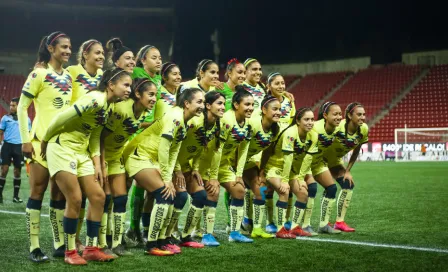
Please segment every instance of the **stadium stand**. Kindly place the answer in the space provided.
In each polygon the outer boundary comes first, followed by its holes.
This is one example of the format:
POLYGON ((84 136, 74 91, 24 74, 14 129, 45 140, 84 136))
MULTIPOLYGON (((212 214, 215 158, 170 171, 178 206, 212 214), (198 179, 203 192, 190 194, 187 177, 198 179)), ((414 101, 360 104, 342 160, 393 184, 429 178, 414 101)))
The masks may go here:
MULTIPOLYGON (((382 119, 377 124, 373 126, 369 134, 370 141, 389 142, 394 142, 394 128, 404 128, 405 124, 409 128, 421 128, 444 127, 448 127, 448 65, 440 65, 433 67, 430 71, 406 97, 401 101, 382 119)), ((424 141, 424 135, 423 138, 413 139, 416 141, 424 141)))
MULTIPOLYGON (((0 116, 6 115, 9 111, 9 103, 13 97, 20 97, 21 91, 27 77, 20 75, 0 75, 0 98, 6 103, 7 107, 6 109, 2 106, 0 106, 0 116)), ((29 109, 29 117, 33 120, 35 114, 33 105, 31 105, 29 109)))

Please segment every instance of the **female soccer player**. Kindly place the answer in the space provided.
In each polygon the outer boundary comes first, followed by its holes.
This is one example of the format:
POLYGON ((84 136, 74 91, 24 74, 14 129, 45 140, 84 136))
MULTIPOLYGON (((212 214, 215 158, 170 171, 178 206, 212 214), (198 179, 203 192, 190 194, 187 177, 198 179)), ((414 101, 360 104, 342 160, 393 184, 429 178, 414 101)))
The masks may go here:
POLYGON ((120 68, 105 72, 96 92, 92 91, 81 97, 72 106, 53 118, 43 138, 41 146, 41 155, 47 157, 50 175, 56 181, 67 201, 63 222, 66 243, 65 262, 72 265, 86 265, 86 260, 101 261, 110 261, 114 257, 105 254, 98 249, 98 238, 100 223, 104 208, 105 196, 102 186, 103 180, 100 162, 100 133, 114 107, 115 102, 129 95, 132 81, 129 74, 120 68), (86 245, 82 258, 78 254, 75 243, 75 237, 82 197, 82 190, 89 200, 89 210, 87 216, 87 234, 86 245))
POLYGON ((218 180, 230 195, 232 199, 229 206, 230 216, 230 229, 229 242, 242 242, 249 243, 254 241, 240 234, 240 229, 244 211, 244 200, 245 188, 242 176, 247 156, 248 146, 243 150, 238 150, 238 156, 234 156, 241 142, 251 140, 249 120, 253 111, 253 96, 243 86, 238 85, 232 101, 232 109, 225 113, 221 121, 221 129, 220 133, 221 149, 222 150, 218 175, 218 180), (236 171, 233 169, 236 165, 236 171))
MULTIPOLYGON (((23 88, 18 107, 18 119, 22 143, 22 151, 26 157, 32 159, 30 169, 30 196, 28 200, 26 211, 26 220, 30 243, 30 253, 29 258, 34 262, 44 262, 50 260, 42 251, 39 244, 40 222, 40 217, 43 197, 50 179, 47 162, 40 154, 40 144, 53 116, 69 107, 72 95, 72 79, 69 73, 63 68, 63 64, 68 62, 71 55, 71 45, 70 38, 62 32, 55 32, 43 38, 40 45, 37 63, 47 68, 37 68, 31 72, 23 88), (28 108, 33 101, 36 113, 30 133, 28 125, 28 108)), ((65 206, 65 201, 56 184, 51 180, 50 211, 50 219, 53 232, 55 252, 53 256, 58 257, 64 257, 64 244, 62 223, 65 206)))
POLYGON ((123 45, 122 41, 118 38, 113 38, 106 43, 106 48, 108 52, 108 63, 109 67, 117 67, 122 69, 127 72, 132 74, 134 69, 136 65, 134 55, 131 49, 123 45))
POLYGON ((304 230, 314 235, 315 233, 309 224, 307 225, 311 216, 312 208, 314 204, 314 199, 317 188, 314 189, 315 180, 323 187, 325 188, 321 203, 321 214, 318 232, 321 233, 336 234, 342 231, 337 230, 328 224, 335 200, 337 189, 332 176, 328 168, 323 155, 332 145, 338 132, 340 123, 342 118, 342 114, 340 106, 334 102, 327 101, 319 109, 318 120, 314 125, 313 129, 318 135, 318 154, 312 157, 311 170, 305 173, 308 175, 312 175, 314 178, 306 177, 309 190, 309 195, 304 222, 302 226, 304 230), (312 185, 313 187, 313 192, 310 191, 312 185))
POLYGON ((213 61, 209 59, 204 59, 198 64, 197 73, 197 78, 186 82, 182 83, 181 87, 180 92, 187 88, 199 88, 205 92, 211 91, 215 90, 216 85, 220 84, 219 79, 219 68, 217 64, 213 61))
POLYGON ((149 111, 155 106, 157 90, 155 84, 147 79, 136 79, 134 81, 130 99, 117 103, 111 116, 110 116, 107 124, 101 135, 101 149, 103 150, 101 158, 102 166, 106 171, 104 176, 110 187, 113 199, 113 212, 112 217, 113 223, 112 252, 119 256, 133 255, 130 251, 126 251, 123 245, 121 244, 124 225, 126 220, 126 210, 127 196, 126 177, 122 155, 124 147, 128 140, 139 128, 149 111))
POLYGON ((225 108, 226 112, 232 108, 232 98, 235 91, 235 87, 244 83, 245 77, 245 73, 246 71, 244 65, 237 60, 239 59, 233 58, 227 64, 226 72, 225 77, 227 78, 227 82, 223 84, 223 90, 216 90, 221 93, 225 95, 226 101, 225 108))
POLYGON ((368 127, 365 121, 365 111, 363 105, 357 102, 354 102, 349 104, 345 110, 345 120, 342 120, 339 126, 339 130, 333 143, 329 149, 325 152, 324 156, 328 163, 328 166, 333 177, 337 181, 341 188, 337 203, 337 216, 334 228, 346 232, 352 232, 356 230, 347 225, 344 220, 346 212, 349 206, 353 194, 354 182, 350 171, 356 161, 363 144, 368 142, 368 127), (347 168, 344 167, 343 158, 349 151, 353 151, 347 168))
MULTIPOLYGON (((255 228, 252 231, 252 237, 272 238, 274 236, 265 232, 261 227, 261 224, 265 211, 264 207, 265 203, 263 192, 266 188, 263 182, 261 182, 259 174, 260 171, 259 166, 259 154, 270 146, 276 139, 280 133, 280 129, 278 123, 281 117, 280 106, 279 100, 275 97, 268 95, 266 95, 261 104, 262 116, 255 116, 250 119, 251 131, 251 140, 243 142, 239 148, 240 151, 244 150, 248 144, 248 161, 245 166, 243 174, 243 179, 253 193, 253 209, 249 209, 253 212, 254 217, 250 216, 250 218, 255 218, 254 223, 255 228)), ((250 204, 246 202, 246 205, 252 205, 252 201, 250 204)))
POLYGON ((162 58, 159 50, 154 46, 150 45, 146 45, 141 48, 137 54, 136 66, 138 66, 134 68, 132 78, 146 78, 150 80, 155 83, 158 89, 161 87, 161 81, 162 79, 160 74, 162 63, 162 58))
POLYGON ((179 68, 176 64, 169 62, 162 64, 161 74, 162 76, 162 85, 159 92, 157 96, 157 101, 155 109, 154 118, 159 119, 166 113, 175 105, 176 99, 176 95, 182 80, 181 72, 179 68))
POLYGON ((285 95, 286 91, 286 87, 285 82, 281 74, 276 72, 274 72, 269 75, 267 79, 267 83, 268 93, 275 97, 280 101, 281 105, 281 116, 279 122, 280 128, 282 129, 286 127, 294 120, 295 112, 295 107, 293 102, 285 95))
MULTIPOLYGON (((102 45, 99 41, 92 39, 87 41, 86 41, 81 45, 77 55, 78 61, 78 65, 69 66, 67 69, 71 76, 73 81, 72 88, 72 96, 71 105, 79 98, 88 92, 97 88, 101 79, 103 74, 104 52, 102 45)), ((76 240, 77 250, 82 252, 85 249, 79 237, 85 215, 86 198, 83 196, 80 213, 79 214, 78 226, 76 234, 76 240)))
POLYGON ((155 121, 153 125, 135 137, 127 146, 124 153, 125 163, 126 169, 130 177, 133 177, 140 186, 153 195, 156 201, 151 215, 146 250, 147 254, 160 256, 173 255, 173 252, 159 249, 160 245, 157 242, 161 228, 165 223, 168 212, 174 201, 175 191, 172 181, 172 176, 181 143, 185 137, 187 128, 186 125, 189 120, 195 116, 200 116, 203 110, 204 104, 204 97, 203 92, 199 89, 188 89, 177 96, 177 106, 163 116, 163 118, 155 121))

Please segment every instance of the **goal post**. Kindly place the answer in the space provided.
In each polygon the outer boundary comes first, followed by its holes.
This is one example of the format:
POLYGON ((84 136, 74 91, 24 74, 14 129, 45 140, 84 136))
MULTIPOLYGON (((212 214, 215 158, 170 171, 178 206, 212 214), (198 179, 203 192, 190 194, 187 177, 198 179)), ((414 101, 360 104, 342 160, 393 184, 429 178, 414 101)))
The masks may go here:
POLYGON ((448 161, 448 128, 407 128, 405 125, 405 128, 397 128, 394 130, 395 148, 395 162, 401 162, 426 161, 448 161))

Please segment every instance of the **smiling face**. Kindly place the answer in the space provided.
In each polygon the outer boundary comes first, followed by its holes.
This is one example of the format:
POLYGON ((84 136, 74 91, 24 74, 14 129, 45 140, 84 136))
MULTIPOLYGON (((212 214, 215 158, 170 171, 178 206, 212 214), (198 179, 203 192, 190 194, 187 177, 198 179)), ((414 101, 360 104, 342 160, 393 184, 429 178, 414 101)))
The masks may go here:
POLYGON ((255 85, 259 83, 261 79, 262 74, 261 65, 259 62, 255 61, 248 65, 246 72, 246 81, 252 85, 255 85))
POLYGON ((306 111, 298 121, 297 119, 297 124, 299 128, 299 131, 303 131, 307 133, 307 132, 311 131, 314 125, 314 113, 311 111, 306 111))
POLYGON ((102 45, 98 43, 94 43, 96 44, 91 45, 87 51, 82 53, 85 61, 86 65, 94 67, 97 69, 102 69, 104 64, 104 59, 105 59, 104 55, 104 51, 102 45))
POLYGON ((326 119, 326 123, 332 127, 337 127, 340 123, 342 119, 342 113, 341 109, 339 105, 331 105, 328 110, 328 113, 324 113, 324 118, 326 119))
POLYGON ((237 63, 233 68, 233 69, 227 72, 227 75, 230 81, 235 85, 239 85, 243 83, 246 78, 246 70, 243 64, 241 63, 237 63))
POLYGON ((351 122, 357 126, 362 126, 365 122, 366 116, 364 107, 358 106, 356 106, 352 111, 351 113, 348 113, 348 117, 349 117, 351 122))
POLYGON ((49 52, 50 52, 51 58, 62 64, 68 62, 71 56, 72 51, 70 50, 72 49, 70 39, 66 37, 57 38, 58 42, 56 45, 50 45, 47 47, 49 52))
POLYGON ((262 109, 263 117, 270 121, 271 122, 279 122, 279 121, 281 117, 281 112, 280 110, 281 106, 280 102, 276 99, 275 99, 270 102, 267 103, 262 109))
POLYGON ((207 109, 214 117, 218 118, 222 118, 224 114, 225 110, 225 101, 224 97, 220 96, 219 97, 219 98, 215 100, 212 104, 206 104, 207 109))
POLYGON ((140 94, 136 89, 135 94, 139 103, 145 108, 149 110, 153 109, 154 106, 156 102, 157 88, 154 84, 149 84, 147 88, 140 94))
POLYGON ((145 69, 153 74, 158 74, 161 70, 162 62, 162 58, 160 52, 157 48, 150 48, 142 60, 142 63, 145 69))
POLYGON ((203 92, 198 90, 193 95, 193 99, 192 97, 191 102, 187 100, 186 99, 185 104, 184 111, 188 112, 190 116, 200 116, 202 113, 204 109, 204 100, 205 102, 204 94, 203 92))
POLYGON ((285 82, 282 76, 280 75, 276 75, 278 76, 274 76, 274 78, 270 80, 270 82, 268 86, 270 91, 271 91, 273 96, 279 97, 284 95, 286 89, 285 82))
POLYGON ((207 65, 205 71, 200 71, 200 80, 201 86, 205 87, 210 86, 215 86, 218 84, 219 80, 219 69, 217 64, 213 63, 207 65))
MULTIPOLYGON (((182 79, 181 73, 179 68, 178 66, 174 66, 168 70, 170 71, 168 72, 166 78, 164 75, 163 79, 165 83, 163 84, 167 87, 171 88, 176 89, 180 86, 182 79)), ((164 74, 166 74, 165 71, 164 74)))
POLYGON ((250 96, 246 96, 241 99, 240 103, 236 103, 235 101, 234 105, 236 114, 240 116, 245 116, 245 118, 250 118, 254 110, 254 99, 252 95, 248 95, 250 96))
POLYGON ((112 81, 108 83, 108 86, 112 93, 115 99, 114 98, 115 101, 120 100, 125 100, 129 97, 131 90, 132 79, 129 75, 125 75, 120 77, 117 81, 113 82, 112 81))
POLYGON ((133 70, 136 65, 135 59, 134 55, 132 51, 128 51, 124 53, 120 56, 120 58, 115 62, 115 66, 124 70, 127 72, 132 74, 133 70))

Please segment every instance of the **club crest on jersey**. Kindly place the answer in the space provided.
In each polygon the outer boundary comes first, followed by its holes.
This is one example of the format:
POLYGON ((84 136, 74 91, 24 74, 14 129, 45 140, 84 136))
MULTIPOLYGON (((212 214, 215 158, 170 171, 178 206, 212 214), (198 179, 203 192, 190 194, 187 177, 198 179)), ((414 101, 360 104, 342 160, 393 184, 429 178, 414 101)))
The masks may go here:
POLYGON ((33 79, 37 77, 37 73, 33 73, 31 77, 33 78, 33 79))
POLYGON ((175 104, 175 97, 173 95, 165 93, 161 93, 160 95, 162 100, 164 101, 169 105, 171 106, 175 104))
POLYGON ((59 93, 60 91, 63 95, 67 95, 70 91, 71 93, 71 84, 72 80, 70 76, 68 75, 66 75, 62 78, 52 74, 47 74, 45 78, 44 82, 47 82, 54 86, 54 87, 59 89, 59 93))
POLYGON ((70 161, 70 167, 72 170, 76 170, 76 163, 72 161, 71 163, 70 161))
POLYGON ((97 78, 91 79, 82 74, 79 74, 76 79, 75 82, 80 83, 81 86, 90 91, 91 91, 98 87, 97 86, 98 82, 101 80, 101 76, 100 76, 95 77, 97 78), (90 80, 92 81, 89 81, 90 80))

